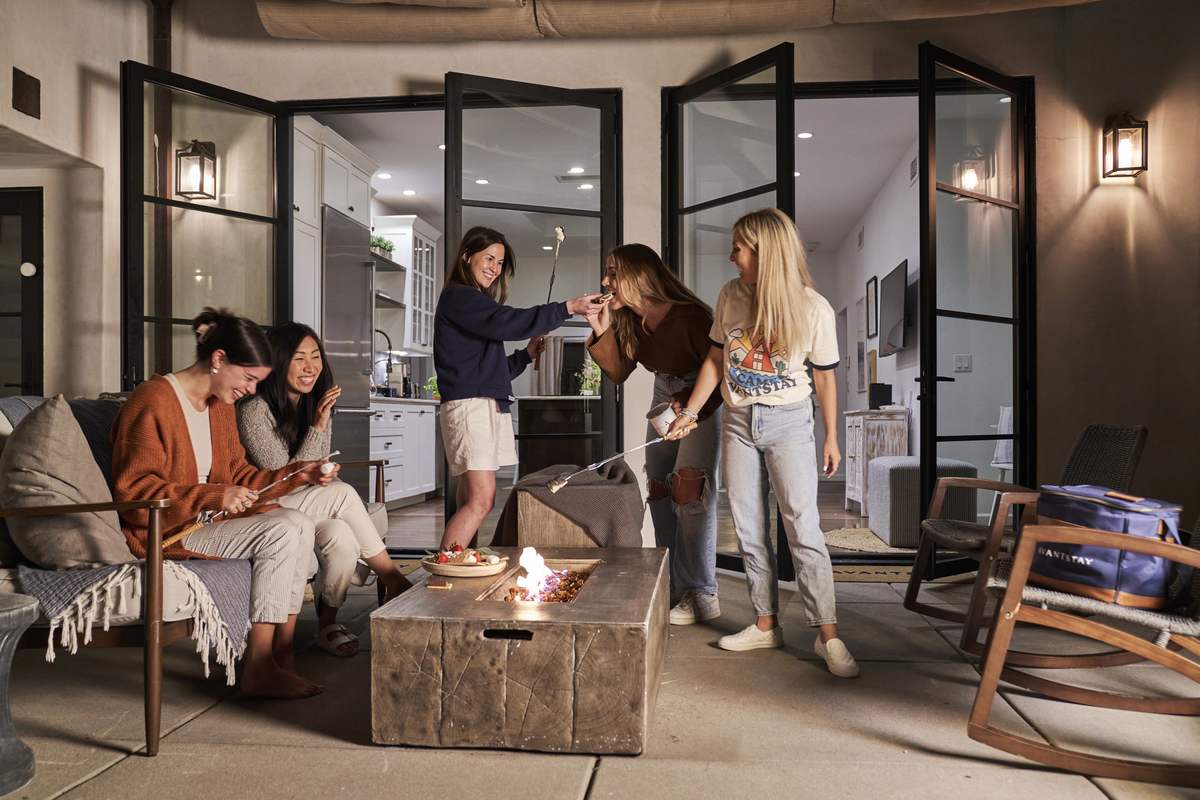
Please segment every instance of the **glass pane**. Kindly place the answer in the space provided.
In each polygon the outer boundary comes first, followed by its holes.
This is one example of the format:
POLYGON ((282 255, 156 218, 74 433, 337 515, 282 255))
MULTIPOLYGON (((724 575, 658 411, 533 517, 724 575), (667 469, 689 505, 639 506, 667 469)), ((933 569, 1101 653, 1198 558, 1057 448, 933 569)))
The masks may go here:
POLYGON ((775 69, 771 67, 739 82, 712 91, 683 105, 681 111, 682 194, 684 207, 725 196, 776 181, 776 128, 775 69))
MULTIPOLYGON (((554 260, 555 226, 564 227, 566 237, 560 247, 558 264, 550 300, 566 300, 586 293, 599 291, 604 255, 601 251, 601 226, 599 218, 555 215, 469 207, 463 207, 463 230, 476 225, 483 225, 502 232, 508 240, 516 257, 516 274, 510 283, 507 304, 516 307, 527 307, 546 303, 554 260)), ((433 290, 433 279, 424 279, 429 293, 433 290)))
POLYGON ((731 231, 734 224, 740 217, 751 211, 775 205, 777 194, 773 191, 683 216, 681 223, 681 263, 675 265, 687 285, 708 304, 714 305, 721 287, 738 274, 729 259, 731 248, 731 231))
POLYGON ((937 375, 952 378, 954 382, 938 382, 937 387, 937 436, 995 435, 1001 422, 1002 409, 1013 407, 1013 370, 1014 358, 1012 348, 1014 330, 1013 325, 943 317, 937 319, 937 375))
POLYGON ((263 324, 273 322, 273 270, 274 226, 268 223, 240 219, 198 211, 163 207, 148 203, 144 207, 146 244, 145 255, 145 307, 147 316, 191 318, 205 306, 224 307, 263 324), (164 211, 169 214, 171 245, 167 263, 157 265, 154 217, 164 211), (170 275, 170 290, 155 298, 161 275, 170 275))
POLYGON ((472 94, 467 99, 478 98, 497 105, 481 108, 465 108, 463 112, 462 153, 464 199, 493 201, 598 211, 600 207, 600 166, 601 112, 596 108, 568 105, 532 105, 517 98, 472 94))
MULTIPOLYGON (((1014 476, 1011 467, 1003 469, 993 464, 998 442, 986 441, 942 442, 937 443, 938 477, 974 477, 1011 482, 1014 476)), ((947 517, 972 522, 985 523, 989 521, 992 508, 998 497, 996 492, 960 490, 948 491, 944 512, 947 517)))
POLYGON ((144 85, 144 192, 149 195, 268 216, 275 215, 275 186, 274 117, 208 98, 148 83, 144 85), (198 161, 182 160, 184 168, 176 180, 177 155, 187 150, 193 141, 211 145, 210 153, 215 185, 189 185, 205 172, 198 161), (160 110, 169 113, 170 139, 155 143, 155 115, 160 110), (188 196, 190 188, 215 194, 215 198, 188 196))
POLYGON ((1015 167, 1011 96, 949 70, 939 65, 936 74, 936 170, 938 182, 1008 201, 1014 201, 1015 187, 1013 177, 1015 167))
POLYGON ((1010 317, 1012 310, 1016 212, 1010 208, 968 199, 947 192, 937 192, 937 309, 1010 317))
POLYGON ((148 322, 143 324, 144 338, 143 374, 147 379, 155 373, 162 374, 183 369, 194 363, 196 359, 195 347, 196 339, 189 326, 175 325, 167 325, 162 323, 148 322), (164 342, 168 342, 163 362, 158 361, 156 349, 161 336, 164 342))
POLYGON ((0 312, 21 312, 21 283, 20 266, 22 262, 22 238, 21 234, 22 220, 19 215, 0 215, 0 312))
POLYGON ((21 335, 21 317, 0 317, 0 397, 16 396, 24 394, 22 383, 22 371, 21 358, 22 354, 21 335))

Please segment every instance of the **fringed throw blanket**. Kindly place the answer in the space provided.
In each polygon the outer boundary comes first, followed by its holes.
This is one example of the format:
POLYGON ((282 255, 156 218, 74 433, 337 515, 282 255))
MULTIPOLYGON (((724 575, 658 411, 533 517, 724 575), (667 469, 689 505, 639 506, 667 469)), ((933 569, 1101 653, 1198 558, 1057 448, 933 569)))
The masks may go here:
MULTIPOLYGON (((42 613, 50 625, 46 658, 53 662, 55 632, 59 632, 59 644, 74 655, 81 641, 85 645, 91 641, 93 624, 100 622, 104 630, 109 630, 112 616, 132 614, 121 586, 127 579, 134 582, 135 596, 141 596, 144 561, 95 568, 60 570, 43 570, 22 565, 18 569, 22 591, 39 600, 42 613)), ((209 652, 215 651, 215 661, 224 668, 228 685, 235 684, 235 664, 243 653, 249 628, 249 601, 251 566, 248 560, 164 561, 164 581, 176 580, 184 583, 195 600, 192 611, 192 637, 203 662, 206 678, 209 674, 209 652)))

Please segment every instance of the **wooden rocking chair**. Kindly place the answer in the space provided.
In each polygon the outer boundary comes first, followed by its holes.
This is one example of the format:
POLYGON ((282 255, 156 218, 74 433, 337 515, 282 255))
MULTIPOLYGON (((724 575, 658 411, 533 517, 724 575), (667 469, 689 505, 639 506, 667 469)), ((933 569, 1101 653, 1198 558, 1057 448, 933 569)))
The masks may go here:
POLYGON ((1013 661, 1009 648, 1017 622, 1050 627, 1110 645, 1127 660, 1112 659, 1107 665, 1094 656, 1058 657, 1047 666, 1102 666, 1148 659, 1200 684, 1200 664, 1180 653, 1179 649, 1200 656, 1200 550, 1181 545, 1087 528, 1036 524, 1023 528, 1013 561, 999 561, 996 573, 988 579, 988 591, 1000 597, 992 620, 984 650, 982 677, 969 718, 968 731, 970 738, 1033 761, 1086 775, 1200 788, 1200 765, 1175 765, 1106 757, 1063 748, 1009 733, 988 722, 1000 679, 1051 699, 1097 707, 1163 714, 1200 716, 1200 698, 1150 698, 1098 691, 1050 680, 1010 668, 1013 661), (1027 584, 1031 563, 1039 543, 1050 542, 1106 547, 1160 557, 1193 568, 1191 607, 1180 611, 1155 611, 1128 607, 1027 584), (1102 622, 1097 617, 1140 625, 1157 633, 1152 642, 1102 622))

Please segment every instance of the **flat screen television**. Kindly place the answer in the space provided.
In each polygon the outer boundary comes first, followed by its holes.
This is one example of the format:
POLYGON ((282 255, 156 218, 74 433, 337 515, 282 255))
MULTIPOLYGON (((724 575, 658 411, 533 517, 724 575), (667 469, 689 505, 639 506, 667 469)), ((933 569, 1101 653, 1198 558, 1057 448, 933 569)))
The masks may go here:
POLYGON ((906 346, 906 323, 907 265, 906 259, 881 279, 879 287, 879 308, 878 312, 879 342, 879 356, 883 357, 895 354, 906 346))

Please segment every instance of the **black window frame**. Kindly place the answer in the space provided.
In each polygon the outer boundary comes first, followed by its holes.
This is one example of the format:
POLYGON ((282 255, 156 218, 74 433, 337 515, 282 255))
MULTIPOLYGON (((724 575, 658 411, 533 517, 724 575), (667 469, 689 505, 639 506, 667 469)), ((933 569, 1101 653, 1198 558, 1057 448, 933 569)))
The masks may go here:
POLYGON ((0 187, 0 214, 18 216, 21 220, 21 261, 35 264, 36 275, 20 278, 21 310, 13 312, 0 312, 0 318, 21 318, 21 383, 14 385, 5 384, 5 388, 20 388, 23 395, 41 396, 44 390, 44 242, 43 238, 44 212, 44 193, 42 187, 0 187))

